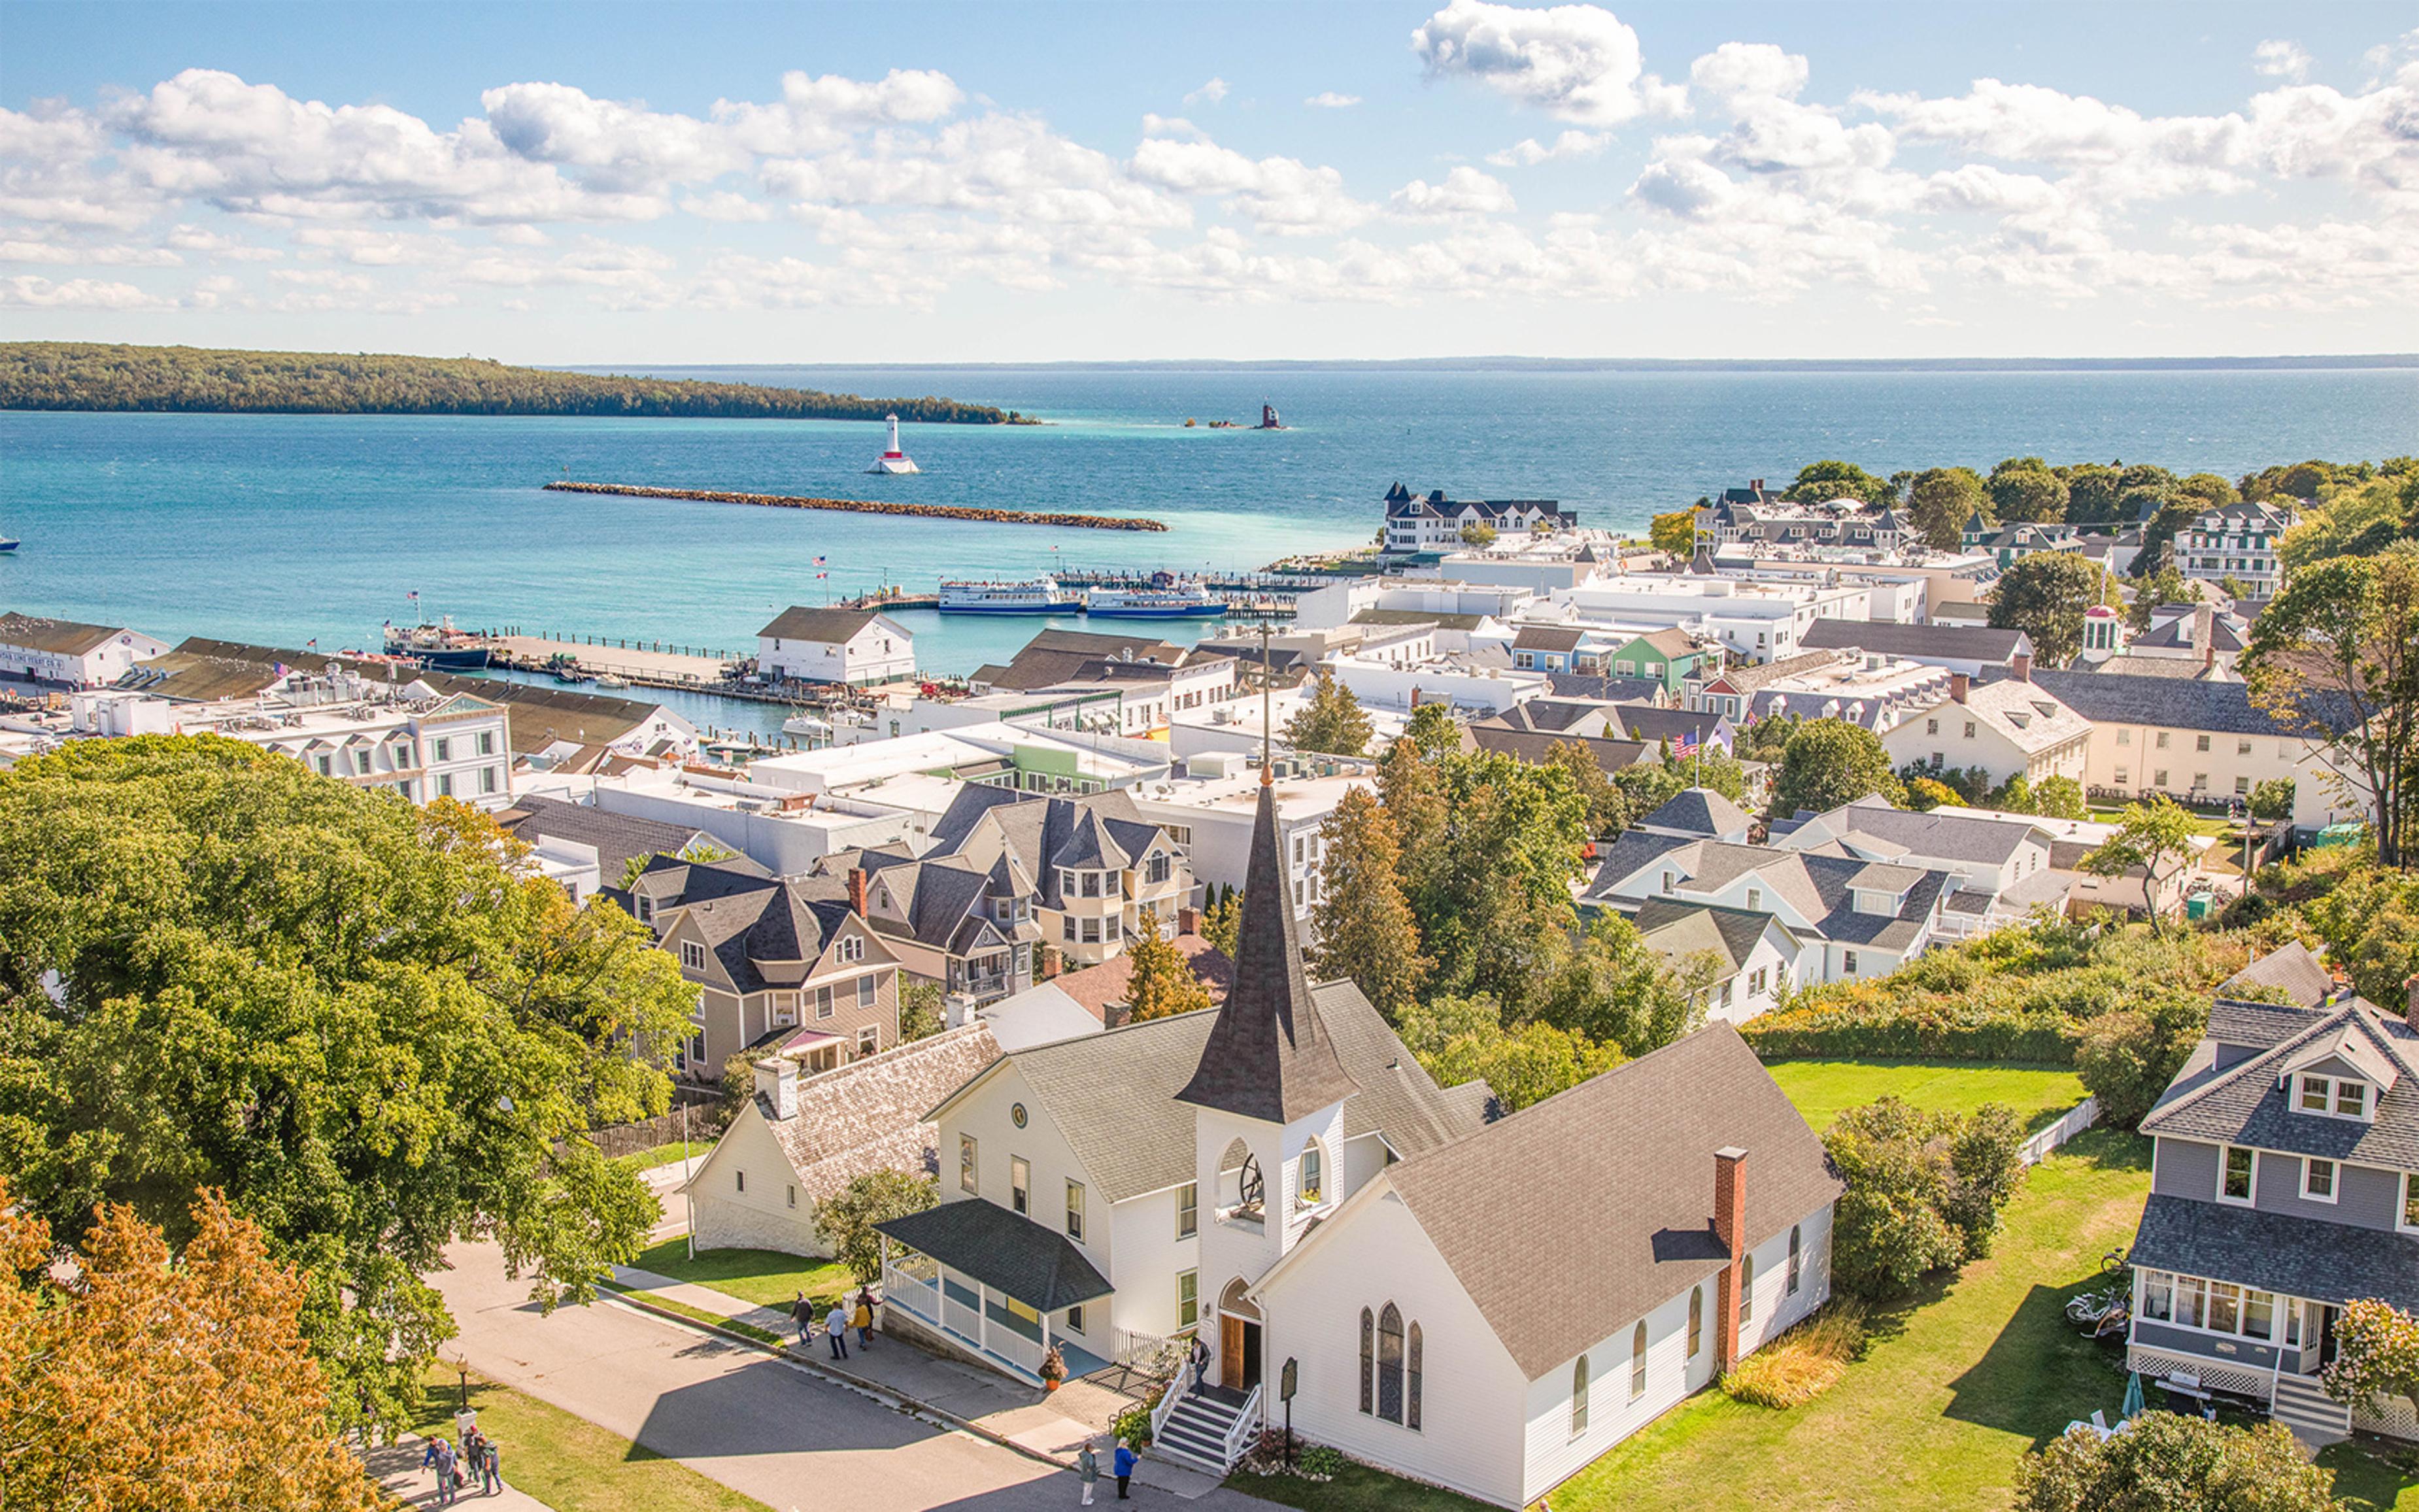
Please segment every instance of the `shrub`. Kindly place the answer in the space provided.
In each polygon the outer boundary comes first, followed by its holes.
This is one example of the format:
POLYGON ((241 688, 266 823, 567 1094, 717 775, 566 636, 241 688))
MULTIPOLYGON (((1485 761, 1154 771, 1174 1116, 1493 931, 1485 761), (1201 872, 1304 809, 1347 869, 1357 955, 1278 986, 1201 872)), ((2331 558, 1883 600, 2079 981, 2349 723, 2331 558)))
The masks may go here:
POLYGON ((2130 1430, 2103 1442, 2087 1430, 2076 1430, 2026 1457, 2019 1465, 2015 1505, 2019 1512, 2334 1512, 2338 1505, 2330 1495, 2331 1474, 2304 1458, 2288 1428, 2270 1421, 2245 1430, 2175 1412, 2148 1412, 2135 1418, 2130 1430))
POLYGON ((1112 1438, 1138 1449, 1148 1446, 1152 1441, 1151 1428, 1152 1415, 1168 1387, 1163 1383, 1150 1387, 1139 1402, 1115 1416, 1109 1426, 1112 1438))
POLYGON ((1346 1470, 1348 1461, 1342 1453, 1329 1445, 1314 1444, 1302 1448, 1296 1458, 1296 1468, 1304 1475, 1321 1479, 1330 1479, 1346 1470))
POLYGON ((2000 1211, 2021 1182, 2021 1126, 2008 1108, 1989 1103, 1969 1116, 1919 1110, 1892 1096, 1842 1114, 1823 1138, 1846 1189, 1835 1211, 1833 1276, 1842 1292, 1877 1300, 1903 1293, 1927 1273, 1988 1254, 2000 1211))
POLYGON ((1780 1410, 1803 1405, 1836 1384, 1862 1350, 1865 1335, 1863 1310, 1851 1303, 1835 1302, 1756 1351, 1720 1378, 1720 1388, 1735 1400, 1780 1410))
POLYGON ((2190 1054, 2208 1023, 2208 1003, 2196 995, 2164 994, 2142 1008, 2106 1014, 2083 1026, 2076 1048, 2075 1066, 2087 1089, 2099 1099, 2103 1119, 2120 1128, 2134 1129, 2156 1103, 2190 1054))
POLYGON ((2329 1396, 2371 1414, 2382 1412, 2388 1399, 2400 1398, 2419 1403, 2419 1319, 2381 1300, 2370 1299, 2350 1301, 2336 1322, 2336 1358, 2324 1370, 2324 1385, 2329 1396))

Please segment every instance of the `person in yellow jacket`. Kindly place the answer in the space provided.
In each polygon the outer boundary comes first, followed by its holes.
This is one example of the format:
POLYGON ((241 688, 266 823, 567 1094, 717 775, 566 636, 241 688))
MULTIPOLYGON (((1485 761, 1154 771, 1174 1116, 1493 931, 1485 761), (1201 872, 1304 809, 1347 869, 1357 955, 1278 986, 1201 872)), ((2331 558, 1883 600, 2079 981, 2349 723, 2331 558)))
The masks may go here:
POLYGON ((851 1321, 857 1331, 860 1349, 869 1349, 873 1327, 875 1300, 869 1286, 863 1286, 857 1295, 851 1321))

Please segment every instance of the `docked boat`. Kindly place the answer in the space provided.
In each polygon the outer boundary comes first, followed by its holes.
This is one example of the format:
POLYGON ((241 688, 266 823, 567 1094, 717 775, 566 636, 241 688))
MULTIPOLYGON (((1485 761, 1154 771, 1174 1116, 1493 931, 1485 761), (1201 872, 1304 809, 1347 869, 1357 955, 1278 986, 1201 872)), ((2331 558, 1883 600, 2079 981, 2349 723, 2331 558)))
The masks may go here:
POLYGON ((596 679, 596 686, 601 689, 620 690, 628 688, 630 685, 626 679, 615 673, 606 672, 598 675, 596 679))
POLYGON ((455 628, 449 615, 440 622, 407 627, 388 623, 384 628, 384 643, 388 654, 413 658, 425 668, 443 671, 478 671, 490 665, 490 647, 477 637, 455 628))
POLYGON ((1085 608, 1083 601, 1064 589, 1052 578, 1046 576, 1019 581, 942 581, 936 609, 943 613, 1035 614, 1073 613, 1085 608))
POLYGON ((1227 607, 1197 581, 1179 581, 1162 574, 1155 575, 1149 586, 1141 588, 1093 588, 1086 594, 1086 609, 1088 616, 1106 618, 1150 619, 1210 619, 1225 615, 1227 607))

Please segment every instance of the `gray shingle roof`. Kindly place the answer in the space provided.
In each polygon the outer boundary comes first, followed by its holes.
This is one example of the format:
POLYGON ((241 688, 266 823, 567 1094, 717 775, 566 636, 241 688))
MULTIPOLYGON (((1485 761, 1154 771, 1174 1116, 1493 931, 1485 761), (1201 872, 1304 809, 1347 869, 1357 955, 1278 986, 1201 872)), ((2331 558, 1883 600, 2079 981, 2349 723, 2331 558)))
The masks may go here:
MULTIPOLYGON (((2033 680, 2090 722, 2124 724, 2249 735, 2290 735, 2298 732, 2279 726, 2268 713, 2252 703, 2246 684, 2072 671, 2036 673, 2033 680)), ((2357 718, 2340 699, 2310 700, 2310 711, 2323 719, 2329 729, 2338 733, 2352 728, 2357 718)))
POLYGON ((13 610, 0 615, 0 644, 48 653, 81 656, 105 643, 123 627, 26 615, 13 610))
POLYGON ((1826 618, 1817 620, 1801 635, 1799 644, 1810 649, 1833 650, 1857 649, 1869 653, 1921 660, 1945 658, 1995 663, 2008 663, 2017 653, 2029 651, 2029 641, 2024 631, 1957 625, 1918 625, 1826 618))
POLYGON ((1841 944, 1902 950, 1913 944, 1949 878, 1947 872, 1866 861, 1859 858, 1655 835, 1634 828, 1622 834, 1599 868, 1586 896, 1598 903, 1610 903, 1619 883, 1658 864, 1672 869, 1696 891, 1715 891, 1750 872, 1809 923, 1799 932, 1841 944), (1895 916, 1857 912, 1853 893, 1858 887, 1900 894, 1904 899, 1895 916))
POLYGON ((843 1189, 856 1176, 881 1168, 930 1173, 937 1169, 936 1129, 925 1117, 932 1106, 996 1057, 1000 1050, 988 1024, 979 1021, 853 1061, 797 1083, 795 1114, 788 1119, 767 1119, 767 1126, 786 1154, 809 1200, 818 1203, 843 1189))
POLYGON ((1711 1232, 1716 1149, 1744 1147, 1747 1238, 1757 1244, 1835 1199, 1841 1191, 1820 1141, 1731 1026, 1716 1025, 1387 1171, 1387 1177, 1526 1377, 1535 1380, 1723 1267, 1729 1258, 1711 1232))
POLYGON ((2221 1279, 2256 1288, 2338 1304, 2359 1298, 2380 1298, 2406 1310, 2419 1305, 2419 1242, 2394 1232, 2164 1195, 2149 1196, 2129 1260, 2134 1265, 2221 1279))
POLYGON ((1820 822, 1836 835, 1868 835, 1898 846, 1918 856, 1949 861, 1996 865, 2006 862, 2030 838, 2048 844, 2055 837, 2026 822, 1972 818, 1968 816, 1899 810, 1877 796, 1848 805, 1820 816, 1820 822))
POLYGON ((702 829, 624 814, 532 795, 516 798, 511 808, 497 814, 498 823, 509 833, 531 842, 541 837, 595 846, 602 872, 607 881, 617 883, 629 859, 659 856, 675 856, 699 841, 710 839, 702 829))
POLYGON ((991 1202, 970 1197, 873 1226, 895 1240, 1046 1314, 1111 1294, 1115 1288, 1065 1236, 991 1202))
POLYGON ((872 610, 792 606, 758 632, 759 637, 793 640, 844 644, 879 616, 872 610))
POLYGON ((2270 986, 2285 991, 2288 1002, 2302 1009, 2318 1009, 2324 1004, 2334 988, 2331 973, 2307 948, 2298 940, 2257 959, 2220 985, 2220 993, 2244 986, 2270 986))
POLYGON ((1566 654, 1575 649, 1586 633, 1583 629, 1528 625, 1520 627, 1513 642, 1514 649, 1566 654))
POLYGON ((1641 826, 1676 830, 1711 839, 1742 833, 1749 827, 1749 815, 1717 791, 1705 788, 1688 788, 1680 793, 1637 822, 1641 826))
MULTIPOLYGON (((2205 1038, 2140 1127, 2145 1134, 2236 1144, 2401 1170, 2419 1170, 2419 1031, 2354 997, 2329 1013, 2303 1016, 2299 1031, 2240 1061, 2220 1062, 2215 1038, 2205 1038), (2292 1110, 2288 1088, 2278 1086, 2279 1076, 2301 1051, 2347 1032, 2364 1048, 2396 1068, 2396 1081, 2379 1098, 2372 1121, 2313 1116, 2292 1110)), ((2264 1021, 2237 1011, 2226 1026, 2238 1031, 2264 1021)), ((2292 1021, 2274 1013, 2263 1019, 2274 1027, 2289 1027, 2292 1021)))

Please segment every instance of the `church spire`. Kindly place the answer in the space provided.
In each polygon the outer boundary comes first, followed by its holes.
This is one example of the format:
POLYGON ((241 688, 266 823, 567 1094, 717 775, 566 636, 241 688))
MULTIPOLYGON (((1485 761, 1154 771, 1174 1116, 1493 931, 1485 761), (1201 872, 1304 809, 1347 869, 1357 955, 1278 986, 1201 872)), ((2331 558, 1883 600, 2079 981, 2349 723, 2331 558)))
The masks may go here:
POLYGON ((1234 980, 1193 1076, 1177 1100, 1272 1123, 1286 1123, 1342 1100, 1359 1089, 1337 1059, 1321 1022, 1303 969, 1291 896, 1277 829, 1271 775, 1264 768, 1237 938, 1234 980))

